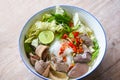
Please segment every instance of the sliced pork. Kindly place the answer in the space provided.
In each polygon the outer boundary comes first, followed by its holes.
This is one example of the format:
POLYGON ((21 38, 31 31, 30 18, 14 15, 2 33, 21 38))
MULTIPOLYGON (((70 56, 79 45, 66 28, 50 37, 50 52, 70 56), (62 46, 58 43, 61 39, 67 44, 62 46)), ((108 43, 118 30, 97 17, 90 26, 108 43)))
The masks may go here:
POLYGON ((91 52, 87 46, 83 44, 83 46, 82 46, 84 50, 83 54, 77 54, 73 59, 75 63, 87 63, 91 61, 91 52))
POLYGON ((82 45, 84 52, 87 52, 91 54, 92 53, 89 48, 85 45, 84 44, 82 45))
POLYGON ((85 52, 86 53, 76 55, 73 59, 75 63, 87 63, 91 61, 91 55, 89 53, 85 52))
POLYGON ((82 34, 81 36, 80 34, 80 37, 83 41, 85 45, 89 46, 93 46, 93 42, 92 41, 86 34, 82 34))
POLYGON ((39 56, 35 55, 31 53, 29 53, 30 55, 30 61, 32 65, 35 65, 35 62, 40 59, 39 56))
POLYGON ((76 78, 81 76, 87 72, 89 67, 87 64, 76 63, 74 67, 68 72, 68 76, 71 78, 76 78))
POLYGON ((42 75, 46 77, 48 77, 50 70, 50 66, 49 64, 45 70, 42 75))
POLYGON ((35 70, 40 74, 42 74, 44 71, 45 70, 44 67, 43 68, 40 61, 36 61, 35 66, 35 70))
POLYGON ((51 54, 51 61, 53 61, 55 63, 59 62, 57 63, 59 63, 63 62, 62 58, 58 57, 57 57, 53 54, 51 54))
POLYGON ((47 60, 48 54, 49 53, 48 50, 48 46, 43 45, 39 45, 36 49, 35 52, 40 58, 41 59, 45 61, 47 60))
POLYGON ((38 61, 36 61, 35 65, 35 69, 38 73, 43 75, 44 73, 44 76, 48 76, 50 66, 49 62, 45 62, 42 60, 38 61))
POLYGON ((56 64, 55 62, 55 67, 56 71, 65 72, 67 72, 69 68, 68 64, 67 64, 64 62, 57 62, 56 64))

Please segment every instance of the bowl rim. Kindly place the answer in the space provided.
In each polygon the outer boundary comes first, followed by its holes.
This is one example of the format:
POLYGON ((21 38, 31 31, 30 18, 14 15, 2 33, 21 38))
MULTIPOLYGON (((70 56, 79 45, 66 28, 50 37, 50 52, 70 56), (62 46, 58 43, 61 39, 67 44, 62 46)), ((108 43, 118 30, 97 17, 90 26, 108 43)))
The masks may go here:
MULTIPOLYGON (((102 25, 94 15, 89 12, 78 6, 65 4, 64 5, 62 4, 61 6, 61 4, 58 6, 65 7, 71 7, 76 8, 80 10, 85 12, 91 16, 97 21, 101 28, 104 34, 105 38, 105 49, 104 54, 100 62, 99 63, 93 70, 89 71, 89 73, 85 75, 81 76, 77 78, 75 78, 76 80, 85 78, 86 77, 96 70, 96 69, 101 63, 106 53, 107 49, 107 37, 104 29, 102 25)), ((20 55, 21 57, 23 62, 28 69, 29 70, 36 75, 41 78, 47 80, 51 78, 47 78, 41 75, 36 72, 33 71, 26 62, 23 58, 22 52, 20 46, 20 41, 23 31, 25 27, 32 18, 33 18, 38 14, 44 11, 45 10, 52 8, 54 8, 56 5, 52 6, 48 6, 48 7, 41 10, 34 14, 30 17, 22 28, 20 32, 18 44, 19 48, 20 55)))

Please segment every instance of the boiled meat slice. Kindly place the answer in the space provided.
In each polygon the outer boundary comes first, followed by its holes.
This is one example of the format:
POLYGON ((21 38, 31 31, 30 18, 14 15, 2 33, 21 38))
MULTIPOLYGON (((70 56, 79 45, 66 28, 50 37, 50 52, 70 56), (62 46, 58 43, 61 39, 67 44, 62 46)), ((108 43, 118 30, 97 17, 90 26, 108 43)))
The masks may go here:
POLYGON ((30 57, 30 61, 32 65, 35 65, 35 63, 38 59, 39 61, 39 56, 35 55, 31 53, 29 53, 30 57))
POLYGON ((35 52, 40 58, 41 59, 45 61, 47 60, 48 52, 49 54, 48 50, 48 46, 43 45, 39 45, 36 49, 35 52))
POLYGON ((84 44, 88 46, 89 48, 89 46, 93 46, 93 42, 92 41, 86 34, 82 34, 81 36, 80 34, 80 38, 83 40, 84 44))
POLYGON ((83 55, 80 54, 76 55, 73 59, 75 63, 87 63, 91 61, 91 55, 90 54, 86 52, 86 53, 81 54, 83 55))
POLYGON ((68 72, 68 76, 71 78, 76 78, 81 76, 87 72, 89 67, 87 64, 76 63, 74 67, 68 72))
POLYGON ((49 72, 50 64, 50 62, 45 62, 42 60, 38 61, 36 61, 35 65, 35 69, 38 73, 43 75, 47 77, 49 72))
POLYGON ((63 72, 67 72, 69 68, 68 64, 67 64, 64 62, 57 62, 56 64, 55 62, 55 67, 56 71, 63 72))

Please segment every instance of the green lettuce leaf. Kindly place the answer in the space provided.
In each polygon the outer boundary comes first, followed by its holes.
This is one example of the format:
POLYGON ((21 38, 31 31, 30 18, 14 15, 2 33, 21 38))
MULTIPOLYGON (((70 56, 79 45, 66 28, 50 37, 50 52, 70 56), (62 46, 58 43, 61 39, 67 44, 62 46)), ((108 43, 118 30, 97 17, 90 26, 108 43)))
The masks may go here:
POLYGON ((99 45, 96 39, 94 39, 93 42, 94 46, 93 49, 95 50, 92 54, 91 62, 88 64, 91 65, 97 57, 99 53, 99 45))
POLYGON ((34 24, 28 31, 26 35, 25 43, 31 43, 33 39, 37 38, 38 35, 40 31, 40 29, 38 29, 34 24))
POLYGON ((58 14, 63 15, 64 14, 64 10, 59 6, 56 6, 56 9, 55 14, 58 14))
POLYGON ((99 45, 96 38, 95 40, 94 38, 93 42, 94 46, 93 48, 97 50, 98 48, 99 50, 99 45))
POLYGON ((55 18, 52 14, 48 13, 50 14, 47 13, 43 15, 42 18, 41 22, 53 22, 51 21, 55 20, 55 18))
POLYGON ((80 18, 78 13, 75 13, 73 17, 73 22, 74 26, 82 25, 81 24, 80 18))

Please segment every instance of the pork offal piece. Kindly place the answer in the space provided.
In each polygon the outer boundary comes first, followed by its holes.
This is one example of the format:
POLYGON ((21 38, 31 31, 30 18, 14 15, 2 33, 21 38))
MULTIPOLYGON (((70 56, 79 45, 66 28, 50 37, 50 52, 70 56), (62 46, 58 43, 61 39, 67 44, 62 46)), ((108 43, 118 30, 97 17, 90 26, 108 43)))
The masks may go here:
POLYGON ((74 67, 68 72, 68 76, 71 78, 76 78, 81 76, 87 72, 89 67, 87 64, 76 63, 74 67))
POLYGON ((55 67, 56 71, 63 72, 67 72, 69 68, 69 66, 64 62, 57 62, 56 64, 55 62, 55 67))
POLYGON ((39 56, 35 55, 31 53, 29 53, 30 57, 30 61, 32 65, 35 65, 35 63, 38 59, 39 61, 39 56))
POLYGON ((34 66, 37 59, 36 59, 32 57, 30 57, 30 63, 34 66))
POLYGON ((81 36, 80 34, 80 38, 83 40, 84 44, 88 46, 89 48, 89 46, 93 46, 93 42, 92 41, 86 34, 82 34, 81 36))
POLYGON ((50 65, 49 64, 45 70, 42 75, 46 77, 48 77, 50 69, 50 65))
POLYGON ((59 62, 57 63, 59 63, 63 62, 62 58, 58 57, 57 57, 53 54, 51 54, 51 61, 53 61, 55 63, 59 62))
POLYGON ((40 58, 41 59, 45 60, 47 58, 48 52, 49 51, 45 51, 48 49, 48 46, 43 45, 39 45, 36 49, 35 52, 40 58))
POLYGON ((87 63, 91 61, 91 54, 87 52, 84 52, 86 53, 76 55, 73 59, 75 63, 87 63))
POLYGON ((88 47, 84 44, 82 46, 84 50, 84 52, 88 52, 88 53, 92 54, 92 53, 88 47))
POLYGON ((45 69, 41 66, 41 62, 37 61, 36 60, 35 66, 35 70, 40 74, 42 74, 43 73, 45 69))
POLYGON ((40 74, 45 75, 43 76, 48 76, 49 70, 50 67, 49 62, 45 62, 42 60, 38 61, 36 61, 35 66, 35 70, 40 74))
POLYGON ((86 45, 83 45, 84 53, 82 54, 77 54, 73 59, 75 63, 86 63, 91 61, 91 56, 92 58, 91 54, 92 56, 91 50, 90 52, 89 47, 88 49, 86 45))

